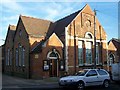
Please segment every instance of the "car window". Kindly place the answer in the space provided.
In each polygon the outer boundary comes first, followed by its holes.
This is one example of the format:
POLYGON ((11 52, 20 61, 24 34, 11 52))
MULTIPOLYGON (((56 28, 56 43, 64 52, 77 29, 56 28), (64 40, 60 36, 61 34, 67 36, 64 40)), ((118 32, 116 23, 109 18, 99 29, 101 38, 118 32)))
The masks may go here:
POLYGON ((108 74, 104 71, 102 70, 98 70, 96 71, 100 74, 98 75, 106 75, 108 74))
POLYGON ((81 71, 80 71, 74 75, 78 76, 84 76, 87 72, 89 70, 83 70, 81 71))
POLYGON ((89 76, 97 76, 97 72, 94 70, 90 70, 87 74, 86 76, 88 77, 89 76))

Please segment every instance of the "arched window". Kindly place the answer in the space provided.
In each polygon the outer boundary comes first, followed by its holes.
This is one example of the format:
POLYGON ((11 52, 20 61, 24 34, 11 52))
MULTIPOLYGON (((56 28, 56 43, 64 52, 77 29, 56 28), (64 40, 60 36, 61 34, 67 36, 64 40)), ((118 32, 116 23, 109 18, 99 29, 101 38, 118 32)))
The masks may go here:
POLYGON ((10 49, 8 48, 6 52, 6 65, 9 65, 10 63, 10 49))
POLYGON ((16 47, 16 66, 18 66, 18 49, 16 47))
POLYGON ((86 63, 87 65, 92 64, 92 42, 86 42, 86 63))
POLYGON ((12 65, 12 50, 10 50, 10 57, 9 55, 10 59, 10 65, 12 65))
POLYGON ((7 65, 10 65, 10 49, 8 49, 8 60, 7 65))
POLYGON ((23 46, 22 51, 22 66, 25 66, 25 48, 23 46))
POLYGON ((79 65, 83 65, 83 41, 78 41, 78 61, 79 65))
POLYGON ((114 62, 114 58, 115 60, 114 54, 110 54, 109 57, 109 63, 110 67, 114 62))
POLYGON ((22 62, 21 64, 22 58, 22 47, 20 43, 19 46, 19 52, 18 50, 19 54, 19 66, 21 66, 22 62))
POLYGON ((94 38, 93 37, 93 35, 89 32, 88 31, 85 35, 85 38, 90 39, 94 38))

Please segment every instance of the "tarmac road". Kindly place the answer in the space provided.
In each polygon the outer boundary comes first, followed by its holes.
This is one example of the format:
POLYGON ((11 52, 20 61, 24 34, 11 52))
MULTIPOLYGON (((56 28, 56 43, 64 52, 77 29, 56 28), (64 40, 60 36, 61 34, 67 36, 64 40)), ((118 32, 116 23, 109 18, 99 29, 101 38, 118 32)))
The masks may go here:
MULTIPOLYGON (((2 86, 3 86, 2 90, 76 90, 73 88, 65 88, 59 87, 58 82, 58 78, 47 79, 41 80, 26 79, 14 77, 9 76, 5 75, 3 75, 2 78, 2 86)), ((90 87, 86 87, 85 90, 120 90, 120 85, 116 83, 112 82, 109 87, 110 88, 104 88, 100 86, 90 87)))

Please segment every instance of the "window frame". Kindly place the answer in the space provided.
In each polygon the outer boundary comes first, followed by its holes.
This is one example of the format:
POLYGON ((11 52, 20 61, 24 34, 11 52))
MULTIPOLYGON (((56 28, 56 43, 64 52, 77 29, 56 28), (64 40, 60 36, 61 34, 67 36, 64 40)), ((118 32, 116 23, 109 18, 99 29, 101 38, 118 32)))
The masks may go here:
POLYGON ((18 63, 19 61, 18 65, 21 66, 22 66, 22 47, 20 43, 18 46, 18 54, 19 56, 18 63))
POLYGON ((16 60, 15 63, 16 61, 16 66, 19 66, 19 57, 18 48, 16 48, 16 49, 15 53, 16 52, 15 56, 16 60))
POLYGON ((97 70, 98 74, 102 76, 103 75, 108 75, 108 73, 106 71, 102 70, 97 70), (101 71, 105 73, 106 74, 100 74, 99 71, 101 71))
POLYGON ((96 70, 92 70, 88 71, 88 72, 86 75, 86 77, 98 76, 98 74, 96 70), (97 73, 92 75, 91 73, 90 75, 89 73, 92 71, 95 71, 97 73))
POLYGON ((78 63, 79 63, 79 66, 83 66, 84 63, 84 61, 83 61, 83 41, 80 40, 78 41, 78 63), (80 51, 79 51, 80 48, 80 51), (81 42, 81 43, 80 43, 81 42), (81 44, 81 45, 80 45, 81 44))
POLYGON ((21 66, 25 67, 23 66, 25 66, 25 49, 26 48, 22 47, 22 57, 21 55, 22 59, 21 62, 21 66))
POLYGON ((86 63, 85 61, 86 65, 92 65, 92 47, 92 42, 88 41, 89 42, 86 42, 86 54, 85 52, 86 56, 86 63), (90 44, 91 47, 87 47, 88 46, 87 43, 90 43, 91 45, 90 44), (90 56, 87 54, 91 54, 90 56), (89 50, 90 52, 91 53, 88 52, 89 50), (90 57, 90 62, 89 60, 90 57), (88 50, 87 51, 87 49, 88 49, 88 50), (89 62, 91 63, 88 63, 89 62))

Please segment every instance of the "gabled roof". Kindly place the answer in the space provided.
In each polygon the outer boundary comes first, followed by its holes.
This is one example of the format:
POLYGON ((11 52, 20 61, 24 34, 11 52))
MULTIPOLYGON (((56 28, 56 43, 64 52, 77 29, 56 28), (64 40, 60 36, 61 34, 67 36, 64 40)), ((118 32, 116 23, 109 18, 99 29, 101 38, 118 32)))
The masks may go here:
MULTIPOLYGON (((52 38, 54 35, 56 39, 57 37, 57 41, 58 39, 60 43, 63 48, 63 43, 61 41, 55 33, 53 33, 49 38, 49 39, 45 40, 43 40, 34 47, 31 52, 33 53, 37 53, 41 52, 42 48, 42 45, 49 40, 50 40, 51 37, 52 38)), ((54 43, 54 42, 53 41, 53 43, 54 43)))
POLYGON ((6 43, 7 38, 9 34, 11 34, 11 38, 14 39, 15 32, 16 30, 16 26, 12 25, 10 25, 9 24, 8 29, 6 37, 5 42, 6 43))
POLYGON ((120 40, 115 38, 112 38, 108 43, 108 45, 111 41, 117 49, 120 48, 120 40))
POLYGON ((25 16, 20 15, 20 17, 28 34, 31 35, 42 36, 46 36, 46 34, 48 31, 50 27, 53 23, 53 22, 46 20, 36 18, 25 16))
POLYGON ((57 22, 52 23, 48 32, 47 33, 45 40, 41 42, 37 45, 36 46, 32 51, 33 52, 37 52, 42 48, 42 44, 47 40, 48 40, 53 33, 55 33, 59 38, 63 33, 64 35, 65 30, 65 26, 66 28, 74 19, 84 8, 85 7, 88 5, 86 4, 82 9, 77 11, 77 12, 71 14, 61 19, 56 21, 57 22))
POLYGON ((56 24, 55 29, 54 27, 54 31, 59 37, 63 32, 64 34, 65 27, 70 24, 72 20, 76 17, 81 10, 78 11, 66 17, 55 22, 56 24))
POLYGON ((85 7, 88 5, 86 4, 82 9, 75 12, 61 19, 56 21, 55 24, 54 32, 58 35, 58 37, 62 35, 65 31, 65 27, 67 27, 74 19, 84 8, 85 7))
POLYGON ((31 53, 37 53, 41 52, 42 48, 42 44, 43 45, 45 41, 43 40, 39 42, 31 51, 31 53))

